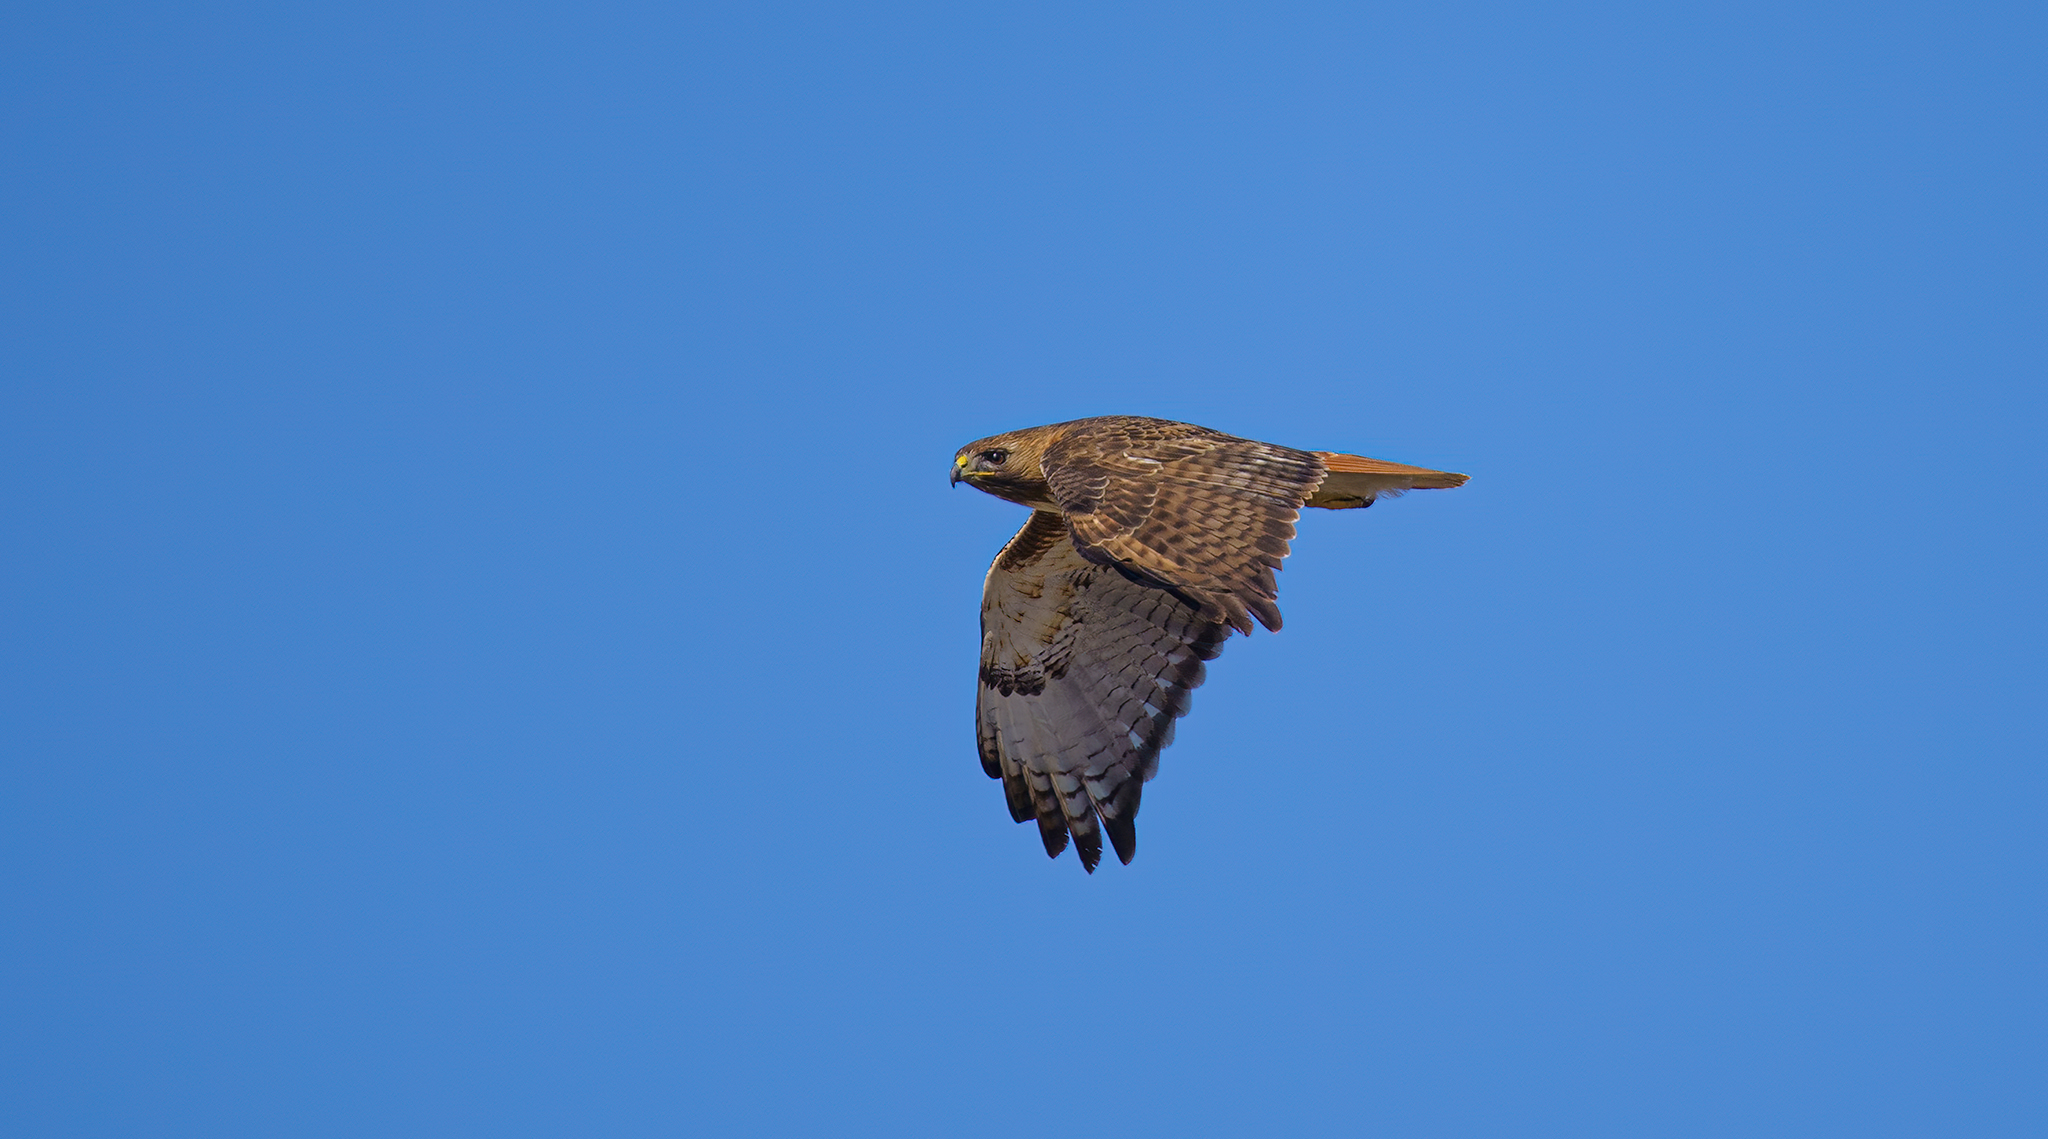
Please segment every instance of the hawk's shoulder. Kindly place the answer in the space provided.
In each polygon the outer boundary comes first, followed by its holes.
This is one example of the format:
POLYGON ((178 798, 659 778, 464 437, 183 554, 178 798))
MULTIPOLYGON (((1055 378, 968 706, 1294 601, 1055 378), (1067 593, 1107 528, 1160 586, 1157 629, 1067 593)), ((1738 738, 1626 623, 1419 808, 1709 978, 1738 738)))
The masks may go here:
POLYGON ((1069 423, 1041 458, 1046 482, 1082 556, 1174 592, 1213 617, 1249 634, 1254 617, 1270 629, 1281 626, 1274 573, 1287 553, 1298 513, 1328 472, 1317 454, 1241 438, 1196 425, 1135 417, 1106 417, 1069 423))

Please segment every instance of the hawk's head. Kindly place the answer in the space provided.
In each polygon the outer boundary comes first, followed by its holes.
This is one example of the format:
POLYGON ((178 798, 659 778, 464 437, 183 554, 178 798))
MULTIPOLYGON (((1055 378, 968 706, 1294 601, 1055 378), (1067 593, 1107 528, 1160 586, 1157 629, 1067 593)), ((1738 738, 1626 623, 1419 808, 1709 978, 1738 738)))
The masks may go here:
POLYGON ((992 495, 1038 509, 1055 509, 1043 472, 1042 461, 1046 448, 1057 438, 1046 428, 1035 428, 983 438, 960 448, 956 453, 950 476, 952 484, 965 482, 992 495))

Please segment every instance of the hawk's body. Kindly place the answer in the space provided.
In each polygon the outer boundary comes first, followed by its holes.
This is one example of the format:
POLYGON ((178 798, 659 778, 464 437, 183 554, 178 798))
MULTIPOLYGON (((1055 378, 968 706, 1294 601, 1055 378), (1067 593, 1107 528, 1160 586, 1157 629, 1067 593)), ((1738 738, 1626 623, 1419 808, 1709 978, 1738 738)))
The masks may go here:
POLYGON ((984 769, 1003 782, 1013 818, 1037 819, 1048 855, 1061 853, 1071 836, 1088 871, 1099 863, 1103 830, 1123 863, 1132 860, 1139 797, 1205 669, 1231 632, 1281 625, 1275 578, 1302 505, 1339 509, 1370 506, 1378 495, 1462 485, 1466 476, 1348 455, 1302 451, 1226 435, 1206 428, 1144 417, 1108 416, 1034 428, 978 440, 957 452, 952 479, 1033 508, 1032 516, 995 559, 985 583, 977 735, 984 769))

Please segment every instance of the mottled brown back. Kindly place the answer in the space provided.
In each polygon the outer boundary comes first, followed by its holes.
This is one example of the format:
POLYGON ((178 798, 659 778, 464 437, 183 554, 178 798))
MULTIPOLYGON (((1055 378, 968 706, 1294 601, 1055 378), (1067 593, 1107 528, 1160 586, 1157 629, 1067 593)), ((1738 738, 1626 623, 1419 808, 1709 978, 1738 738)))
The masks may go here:
POLYGON ((1193 425, 1136 417, 1107 417, 1074 422, 1043 454, 1044 477, 1082 556, 1172 591, 1197 606, 1203 614, 1249 634, 1254 616, 1270 630, 1281 627, 1275 572, 1288 552, 1299 510, 1328 473, 1323 460, 1314 453, 1236 437, 1193 425))

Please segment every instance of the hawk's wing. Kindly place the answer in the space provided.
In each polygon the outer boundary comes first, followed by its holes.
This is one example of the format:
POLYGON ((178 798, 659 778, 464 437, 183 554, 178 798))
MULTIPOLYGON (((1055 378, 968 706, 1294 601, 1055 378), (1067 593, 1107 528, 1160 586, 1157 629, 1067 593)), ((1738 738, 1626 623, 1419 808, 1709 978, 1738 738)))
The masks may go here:
POLYGON ((1281 626, 1274 572, 1288 552, 1299 510, 1324 480, 1328 469, 1318 454, 1244 439, 1190 425, 1134 418, 1097 424, 1067 435, 1046 450, 1042 466, 1053 498, 1066 518, 1075 544, 1085 557, 1172 590, 1210 617, 1250 634, 1253 615, 1270 630, 1281 626))
POLYGON ((1057 856, 1072 836, 1084 866, 1092 872, 1101 857, 1101 831, 1106 830, 1120 860, 1127 864, 1136 852, 1134 823, 1144 782, 1156 772, 1158 754, 1172 739, 1175 718, 1182 716, 1231 627, 1202 615, 1189 601, 1083 558, 1069 536, 1067 522, 1056 512, 1036 511, 996 558, 985 583, 977 731, 982 764, 989 777, 1002 779, 1014 820, 1037 819, 1048 854, 1057 856))

